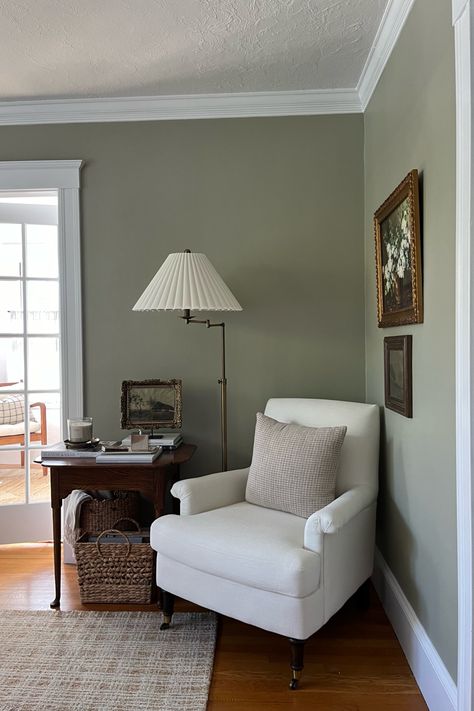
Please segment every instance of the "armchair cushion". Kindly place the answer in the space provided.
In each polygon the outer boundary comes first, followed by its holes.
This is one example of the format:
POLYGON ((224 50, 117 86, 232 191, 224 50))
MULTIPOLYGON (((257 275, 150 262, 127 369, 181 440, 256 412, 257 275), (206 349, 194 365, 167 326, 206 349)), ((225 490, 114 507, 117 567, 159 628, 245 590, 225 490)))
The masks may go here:
POLYGON ((255 588, 299 598, 305 597, 318 589, 320 580, 320 557, 318 553, 303 549, 305 520, 297 516, 240 502, 232 505, 189 516, 164 516, 156 520, 151 526, 151 546, 158 551, 158 577, 161 555, 200 571, 255 588))
POLYGON ((306 518, 334 500, 340 454, 347 428, 345 426, 317 428, 279 422, 258 412, 252 461, 246 489, 246 501, 260 506, 275 509, 306 518))
POLYGON ((0 425, 14 425, 23 422, 25 418, 24 403, 24 396, 13 394, 6 397, 2 397, 0 400, 0 425))
MULTIPOLYGON (((15 424, 10 424, 0 425, 0 437, 19 435, 23 435, 25 432, 25 423, 22 421, 15 424)), ((29 429, 30 433, 38 432, 41 428, 41 424, 36 421, 30 421, 29 429)))

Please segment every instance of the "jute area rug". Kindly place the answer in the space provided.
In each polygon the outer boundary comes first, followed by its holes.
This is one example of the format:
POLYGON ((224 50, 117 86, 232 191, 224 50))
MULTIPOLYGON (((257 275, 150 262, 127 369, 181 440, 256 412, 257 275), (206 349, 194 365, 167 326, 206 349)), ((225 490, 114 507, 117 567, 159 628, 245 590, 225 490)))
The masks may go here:
POLYGON ((176 613, 173 617, 173 625, 169 630, 160 631, 161 614, 147 612, 117 612, 1 611, 0 616, 0 710, 6 711, 205 711, 212 670, 216 635, 216 617, 211 613, 176 613))

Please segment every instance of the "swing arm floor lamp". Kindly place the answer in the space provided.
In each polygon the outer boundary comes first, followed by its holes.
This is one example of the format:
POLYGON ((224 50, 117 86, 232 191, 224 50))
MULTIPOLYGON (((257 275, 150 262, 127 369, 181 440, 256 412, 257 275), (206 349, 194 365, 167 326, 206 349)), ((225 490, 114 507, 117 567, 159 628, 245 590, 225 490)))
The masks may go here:
POLYGON ((220 388, 220 416, 222 471, 226 471, 228 467, 227 434, 227 392, 225 330, 225 322, 213 323, 208 319, 200 321, 190 311, 239 311, 243 309, 206 256, 186 249, 184 252, 170 254, 166 259, 133 308, 134 311, 183 311, 182 319, 188 324, 201 324, 209 328, 221 328, 221 376, 218 381, 220 388))

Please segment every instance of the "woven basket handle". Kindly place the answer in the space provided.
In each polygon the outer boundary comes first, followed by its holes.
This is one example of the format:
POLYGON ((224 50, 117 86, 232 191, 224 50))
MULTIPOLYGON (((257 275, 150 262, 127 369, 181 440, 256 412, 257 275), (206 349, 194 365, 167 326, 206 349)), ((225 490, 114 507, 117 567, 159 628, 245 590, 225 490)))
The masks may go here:
POLYGON ((125 540, 125 541, 128 546, 127 552, 125 558, 129 557, 131 550, 131 545, 130 541, 124 532, 117 529, 107 529, 109 530, 102 531, 99 535, 96 542, 96 547, 98 552, 102 559, 106 559, 102 552, 100 548, 100 540, 105 534, 112 533, 118 534, 122 536, 125 540))
POLYGON ((140 532, 141 528, 139 523, 135 520, 131 518, 125 517, 124 517, 115 521, 113 525, 114 529, 117 525, 117 524, 122 522, 123 521, 128 521, 132 523, 136 526, 137 530, 137 532, 140 532))

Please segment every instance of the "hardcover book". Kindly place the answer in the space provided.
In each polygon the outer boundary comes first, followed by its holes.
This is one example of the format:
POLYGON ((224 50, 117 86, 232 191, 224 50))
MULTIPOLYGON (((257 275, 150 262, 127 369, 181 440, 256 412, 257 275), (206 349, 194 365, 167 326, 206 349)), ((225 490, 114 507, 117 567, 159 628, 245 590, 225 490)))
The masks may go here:
POLYGON ((64 442, 59 442, 41 450, 41 460, 70 458, 95 458, 100 450, 100 443, 89 449, 75 449, 67 448, 64 442))

